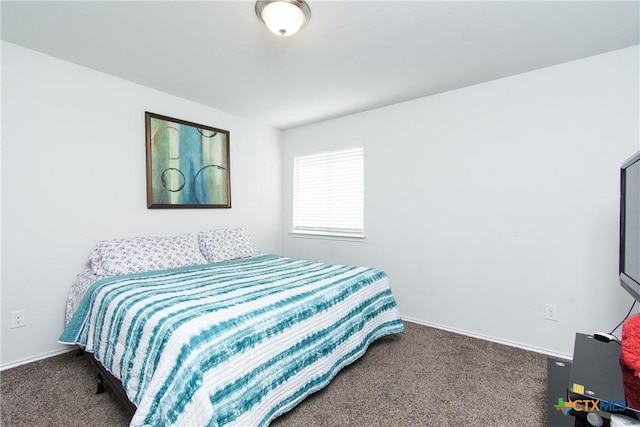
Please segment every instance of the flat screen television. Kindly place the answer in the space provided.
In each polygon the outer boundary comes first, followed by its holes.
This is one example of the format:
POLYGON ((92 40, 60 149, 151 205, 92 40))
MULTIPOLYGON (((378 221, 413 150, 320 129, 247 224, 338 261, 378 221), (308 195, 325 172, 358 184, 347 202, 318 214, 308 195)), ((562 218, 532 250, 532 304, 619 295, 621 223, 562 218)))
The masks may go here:
POLYGON ((640 150, 622 164, 621 169, 620 192, 620 241, 619 264, 619 276, 621 285, 638 301, 640 301, 640 150))

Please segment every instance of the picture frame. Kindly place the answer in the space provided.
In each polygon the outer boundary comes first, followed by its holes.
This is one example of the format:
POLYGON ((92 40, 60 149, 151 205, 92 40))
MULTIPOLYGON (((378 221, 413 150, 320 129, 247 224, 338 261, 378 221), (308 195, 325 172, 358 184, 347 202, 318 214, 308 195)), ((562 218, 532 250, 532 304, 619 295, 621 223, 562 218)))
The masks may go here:
POLYGON ((145 111, 147 202, 148 209, 169 208, 231 208, 230 161, 230 132, 225 130, 145 111))

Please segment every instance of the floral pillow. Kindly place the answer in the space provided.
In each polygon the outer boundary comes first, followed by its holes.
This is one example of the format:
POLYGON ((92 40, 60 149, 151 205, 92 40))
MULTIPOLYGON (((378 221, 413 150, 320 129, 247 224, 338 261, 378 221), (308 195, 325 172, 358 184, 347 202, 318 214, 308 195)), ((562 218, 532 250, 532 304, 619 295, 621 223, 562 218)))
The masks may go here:
POLYGON ((200 249, 207 261, 211 263, 219 262, 257 255, 250 238, 245 230, 241 228, 234 229, 218 229, 199 233, 198 238, 200 249))
POLYGON ((149 271, 154 271, 192 265, 206 264, 207 260, 203 256, 198 247, 194 233, 180 236, 160 237, 141 237, 106 240, 98 243, 89 256, 93 274, 100 276, 111 276, 149 271))

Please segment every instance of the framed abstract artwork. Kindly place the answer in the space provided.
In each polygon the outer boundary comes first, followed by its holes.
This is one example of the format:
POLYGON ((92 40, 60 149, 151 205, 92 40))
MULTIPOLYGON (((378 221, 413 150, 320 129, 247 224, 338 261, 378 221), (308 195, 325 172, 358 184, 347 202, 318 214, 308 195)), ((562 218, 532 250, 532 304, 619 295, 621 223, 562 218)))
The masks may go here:
POLYGON ((231 208, 230 179, 229 131, 156 114, 145 112, 147 185, 147 208, 231 208))

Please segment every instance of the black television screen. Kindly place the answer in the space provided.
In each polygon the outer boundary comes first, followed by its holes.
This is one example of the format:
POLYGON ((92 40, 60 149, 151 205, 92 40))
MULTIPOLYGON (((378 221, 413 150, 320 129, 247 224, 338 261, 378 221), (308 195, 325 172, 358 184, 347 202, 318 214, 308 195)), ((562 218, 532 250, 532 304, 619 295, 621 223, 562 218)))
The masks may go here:
POLYGON ((620 219, 620 243, 619 266, 619 275, 621 284, 636 300, 640 301, 640 150, 622 164, 621 169, 620 219))

